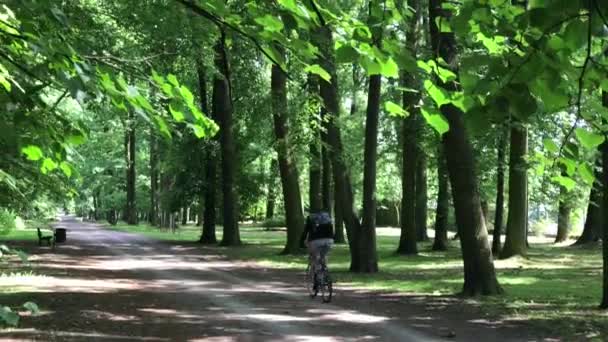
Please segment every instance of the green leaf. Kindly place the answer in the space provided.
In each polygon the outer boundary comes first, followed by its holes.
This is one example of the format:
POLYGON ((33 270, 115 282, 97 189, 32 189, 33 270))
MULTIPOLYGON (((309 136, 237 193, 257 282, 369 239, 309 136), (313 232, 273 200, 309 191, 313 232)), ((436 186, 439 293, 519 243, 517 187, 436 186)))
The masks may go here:
POLYGON ((25 154, 28 160, 35 161, 40 160, 44 155, 41 149, 37 146, 33 145, 30 145, 25 147, 21 150, 23 154, 25 154))
POLYGON ((575 133, 577 138, 583 147, 587 149, 592 150, 596 149, 596 148, 605 141, 604 136, 588 131, 583 128, 576 128, 575 133))
POLYGON ((169 106, 169 110, 173 118, 178 122, 182 122, 185 120, 185 116, 183 112, 176 109, 170 104, 169 106))
POLYGON ((381 69, 381 74, 386 77, 389 78, 398 78, 399 76, 399 68, 395 61, 390 57, 385 61, 381 61, 380 63, 381 69))
POLYGON ((406 117, 410 114, 399 105, 391 101, 387 101, 386 103, 385 101, 385 109, 389 114, 391 116, 402 117, 406 117))
POLYGON ((569 158, 565 158, 561 157, 560 159, 559 157, 559 162, 566 167, 566 174, 569 176, 573 176, 576 171, 577 167, 577 164, 575 160, 569 158))
POLYGON ((74 134, 76 135, 71 135, 66 138, 66 142, 72 145, 76 145, 75 146, 84 144, 86 142, 86 138, 84 135, 80 134, 74 134))
POLYGON ((202 126, 195 124, 188 124, 188 125, 193 131, 196 137, 200 139, 200 138, 204 138, 207 135, 205 130, 202 126))
POLYGON ((62 161, 59 165, 60 168, 67 177, 70 178, 72 174, 72 168, 68 162, 62 161))
POLYGON ((58 166, 56 162, 50 158, 45 158, 43 161, 40 169, 43 174, 47 174, 50 171, 55 170, 58 166))
POLYGON ((22 306, 32 314, 34 315, 38 315, 40 312, 38 305, 30 301, 27 302, 22 305, 22 306))
POLYGON ((428 124, 432 127, 441 135, 449 131, 449 124, 446 119, 439 111, 434 108, 422 107, 421 112, 424 118, 428 124))
POLYGON ((279 32, 283 29, 284 25, 283 22, 276 17, 267 14, 262 17, 255 18, 254 21, 264 28, 264 30, 272 32, 279 32))
POLYGON ((331 81, 331 75, 324 69, 319 65, 317 64, 313 64, 315 65, 310 65, 305 68, 304 71, 305 72, 316 74, 326 81, 329 82, 331 81))
POLYGON ((167 79, 169 82, 170 83, 177 88, 181 87, 180 86, 179 81, 178 81, 176 76, 172 74, 168 74, 170 75, 167 75, 167 79))
POLYGON ((437 86, 431 81, 427 79, 424 82, 424 87, 429 95, 433 100, 436 103, 437 107, 441 107, 443 105, 452 102, 447 91, 437 86))
POLYGON ((573 190, 576 186, 576 182, 572 179, 568 177, 562 176, 555 176, 553 177, 552 178, 552 182, 553 181, 564 187, 567 191, 569 191, 573 190))
POLYGON ((165 121, 161 116, 157 115, 155 115, 154 118, 161 133, 162 134, 166 137, 169 138, 171 138, 171 133, 165 121))
POLYGON ((179 89, 180 93, 182 97, 188 105, 192 105, 194 102, 194 97, 190 90, 185 86, 182 85, 179 89))
POLYGON ((7 325, 12 326, 17 326, 19 322, 19 316, 8 307, 6 306, 0 306, 0 321, 4 321, 7 325))
POLYGON ((544 139, 543 140, 543 144, 545 148, 546 149, 550 152, 554 153, 558 153, 559 152, 559 148, 552 139, 546 138, 544 139))
POLYGON ((359 54, 355 48, 354 48, 350 45, 341 45, 336 51, 336 62, 339 63, 353 63, 357 61, 359 57, 359 54))
POLYGON ((564 34, 564 39, 568 47, 574 51, 582 47, 586 44, 588 24, 588 21, 584 21, 580 19, 575 20, 571 20, 566 27, 564 34))
POLYGON ((594 173, 588 163, 581 163, 579 166, 578 170, 581 177, 585 182, 586 184, 591 185, 594 183, 595 179, 594 173))

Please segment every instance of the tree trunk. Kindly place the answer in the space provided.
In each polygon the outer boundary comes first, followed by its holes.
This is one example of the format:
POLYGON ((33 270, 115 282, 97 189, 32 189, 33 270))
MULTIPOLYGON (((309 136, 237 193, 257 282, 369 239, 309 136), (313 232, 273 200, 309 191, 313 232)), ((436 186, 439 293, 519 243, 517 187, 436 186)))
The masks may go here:
POLYGON ((353 84, 352 93, 352 97, 350 109, 350 115, 355 115, 357 111, 357 107, 358 85, 358 67, 357 63, 353 63, 352 66, 352 80, 353 84))
MULTIPOLYGON (((323 210, 322 185, 322 153, 320 144, 321 140, 319 128, 320 118, 319 114, 313 112, 313 116, 311 119, 311 130, 313 133, 313 137, 309 147, 310 152, 309 165, 309 211, 314 213, 323 210)), ((308 78, 308 83, 310 95, 311 98, 316 99, 316 97, 319 92, 318 77, 309 73, 308 78)))
POLYGON ((498 143, 497 150, 497 168, 496 189, 497 191, 495 205, 494 227, 493 234, 492 251, 494 255, 499 255, 501 248, 501 236, 504 218, 504 176, 505 154, 508 135, 508 131, 505 127, 501 127, 501 132, 498 143))
MULTIPOLYGON (((322 127, 321 132, 322 149, 321 147, 322 165, 322 183, 321 181, 322 207, 325 212, 331 212, 332 208, 332 197, 331 193, 332 189, 331 179, 332 175, 330 155, 328 147, 329 144, 327 135, 328 127, 328 121, 327 112, 323 106, 321 109, 321 123, 322 127)), ((337 222, 337 212, 334 210, 334 218, 337 222)))
POLYGON ((238 223, 238 198, 235 187, 236 187, 235 178, 236 170, 235 145, 233 133, 233 118, 231 97, 230 76, 227 54, 225 43, 226 39, 226 34, 224 29, 220 29, 220 36, 215 46, 215 64, 218 71, 215 75, 214 79, 213 98, 213 116, 218 119, 220 130, 221 168, 222 182, 223 204, 223 236, 220 244, 223 246, 228 246, 241 245, 238 223))
MULTIPOLYGON (((199 242, 205 244, 213 244, 217 243, 216 230, 216 194, 217 172, 217 137, 215 137, 205 144, 204 151, 204 184, 201 188, 200 200, 202 208, 202 230, 199 242)), ((218 121, 218 118, 215 116, 216 112, 210 113, 207 98, 207 80, 204 69, 201 62, 197 60, 197 69, 199 90, 200 104, 201 111, 206 115, 211 116, 214 121, 218 121)))
POLYGON ((299 250, 299 243, 304 221, 301 202, 301 198, 298 169, 293 157, 289 140, 287 112, 287 79, 285 73, 276 65, 272 65, 271 82, 272 104, 277 153, 282 186, 287 229, 287 239, 285 247, 282 254, 296 254, 299 250))
POLYGON ((601 207, 602 203, 602 186, 601 181, 603 176, 601 163, 602 161, 601 156, 596 163, 596 167, 594 172, 596 181, 594 183, 590 191, 589 200, 584 228, 581 235, 573 245, 582 245, 596 242, 600 239, 602 230, 602 211, 601 207))
POLYGON ((445 154, 440 144, 438 151, 437 166, 438 188, 437 203, 435 225, 435 237, 432 250, 437 251, 446 251, 448 247, 447 228, 449 212, 449 185, 448 172, 445 158, 445 154))
POLYGON ((149 221, 152 226, 158 225, 158 167, 159 163, 158 156, 158 146, 157 137, 155 133, 152 128, 150 135, 150 179, 150 206, 149 221))
POLYGON ((505 243, 501 252, 500 258, 508 258, 515 255, 525 255, 527 247, 526 243, 527 239, 527 167, 525 157, 527 153, 527 129, 525 125, 517 120, 513 120, 512 124, 510 141, 509 174, 509 203, 505 243))
POLYGON ((129 110, 126 125, 125 149, 126 155, 126 164, 127 166, 126 175, 127 193, 126 220, 129 225, 137 225, 136 198, 136 177, 135 160, 136 156, 135 141, 135 118, 133 112, 129 110))
MULTIPOLYGON (((318 44, 322 55, 321 61, 321 65, 331 76, 331 83, 320 79, 320 93, 328 114, 328 143, 332 150, 331 158, 334 182, 336 189, 336 196, 335 200, 342 211, 342 215, 349 237, 349 244, 351 256, 351 263, 350 267, 351 271, 360 269, 359 263, 360 263, 357 239, 357 234, 360 229, 360 223, 354 208, 354 196, 349 174, 343 158, 343 151, 340 127, 337 122, 340 114, 340 100, 338 88, 338 82, 333 53, 334 46, 331 30, 321 18, 321 27, 315 32, 318 44)), ((314 2, 311 2, 315 7, 314 2)))
MULTIPOLYGON (((334 242, 337 244, 342 244, 346 243, 346 238, 344 232, 344 224, 340 205, 336 201, 334 204, 334 242)), ((347 234, 350 239, 350 236, 347 232, 347 234)))
POLYGON ((570 231, 570 220, 571 208, 570 204, 566 202, 568 200, 560 200, 559 203, 558 214, 557 233, 555 243, 565 242, 568 239, 570 231))
MULTIPOLYGON (((602 191, 602 223, 603 267, 603 297, 599 308, 608 309, 608 225, 608 186, 605 185, 608 184, 608 143, 604 142, 601 146, 603 171, 602 172, 601 183, 604 184, 602 191)), ((602 93, 602 103, 605 108, 608 108, 608 92, 604 91, 602 93)))
POLYGON ((276 193, 275 189, 276 179, 278 164, 277 160, 273 158, 271 161, 270 168, 269 178, 267 186, 267 197, 265 217, 266 219, 270 219, 274 217, 275 204, 276 200, 276 193))
MULTIPOLYGON (((369 76, 368 100, 367 103, 364 148, 363 201, 362 224, 360 230, 358 239, 360 252, 360 259, 359 268, 354 270, 355 272, 372 273, 378 272, 378 260, 376 244, 376 212, 377 208, 376 195, 378 128, 379 122, 380 102, 382 78, 379 74, 369 76)), ((369 19, 372 30, 372 38, 375 46, 380 47, 382 38, 382 18, 376 15, 381 9, 377 1, 369 1, 369 19)))
POLYGON ((416 167, 416 186, 415 190, 416 196, 416 212, 415 216, 416 224, 416 235, 417 241, 428 241, 427 226, 427 216, 428 208, 427 204, 428 200, 427 185, 427 164, 426 157, 420 148, 418 154, 418 159, 416 167))
MULTIPOLYGON (((402 165, 401 169, 402 195, 401 215, 400 225, 401 229, 399 245, 396 253, 407 255, 414 255, 418 253, 417 246, 416 209, 416 164, 418 151, 417 146, 420 110, 419 105, 421 98, 419 92, 402 91, 402 95, 403 107, 411 114, 402 121, 401 137, 402 149, 402 165)), ((421 0, 414 0, 411 5, 415 14, 410 20, 406 41, 408 42, 406 47, 415 58, 419 54, 417 44, 420 27, 421 9, 421 0)), ((421 89, 419 82, 413 73, 401 73, 401 85, 407 88, 421 89)))
MULTIPOLYGON (((443 145, 445 150, 449 175, 452 191, 464 265, 464 282, 462 294, 466 296, 500 294, 502 290, 497 280, 487 231, 481 210, 478 182, 475 173, 473 153, 464 122, 464 113, 458 108, 451 104, 446 104, 441 106, 440 110, 449 123, 449 131, 443 135, 443 145)), ((443 0, 430 0, 429 5, 431 41, 435 57, 441 57, 457 72, 456 68, 457 48, 454 34, 450 32, 440 32, 437 26, 437 20, 449 20, 452 11, 442 8, 443 0)), ((456 82, 440 85, 447 90, 459 90, 456 82)))

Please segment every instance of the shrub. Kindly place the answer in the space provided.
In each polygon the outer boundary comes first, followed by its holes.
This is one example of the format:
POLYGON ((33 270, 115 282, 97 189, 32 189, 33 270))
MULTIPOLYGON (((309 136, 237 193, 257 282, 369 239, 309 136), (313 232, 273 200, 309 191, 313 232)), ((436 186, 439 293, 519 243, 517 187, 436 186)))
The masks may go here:
POLYGON ((4 235, 7 234, 14 229, 15 229, 16 225, 16 216, 13 212, 9 210, 4 208, 0 208, 0 235, 4 235))
POLYGON ((262 226, 266 228, 274 228, 285 227, 286 225, 286 220, 284 216, 276 216, 271 218, 263 220, 262 226))

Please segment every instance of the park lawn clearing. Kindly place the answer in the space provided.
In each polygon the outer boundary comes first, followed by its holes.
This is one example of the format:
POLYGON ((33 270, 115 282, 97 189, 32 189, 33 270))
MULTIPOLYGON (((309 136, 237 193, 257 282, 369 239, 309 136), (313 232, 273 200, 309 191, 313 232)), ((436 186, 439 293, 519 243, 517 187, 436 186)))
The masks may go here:
MULTIPOLYGON (((468 299, 461 301, 495 320, 521 322, 542 333, 560 336, 567 340, 573 338, 599 340, 608 333, 608 314, 597 310, 601 295, 601 252, 599 244, 585 248, 551 244, 549 239, 534 238, 526 258, 519 257, 495 261, 499 280, 506 293, 502 296, 468 299)), ((379 228, 378 233, 378 251, 380 272, 376 274, 355 274, 348 272, 350 256, 347 245, 336 245, 330 254, 329 266, 340 287, 421 296, 444 296, 458 293, 462 285, 462 264, 458 241, 450 241, 451 248, 446 252, 431 252, 432 241, 419 244, 419 256, 401 256, 395 254, 399 238, 399 229, 379 228)), ((255 262, 262 267, 300 271, 306 268, 306 255, 285 256, 279 254, 283 248, 285 239, 285 230, 270 230, 250 225, 242 225, 241 230, 242 246, 229 248, 216 246, 204 246, 204 252, 224 255, 232 260, 255 262)), ((192 225, 178 228, 175 233, 144 225, 134 227, 120 223, 111 229, 139 233, 159 240, 192 242, 199 240, 200 228, 192 225)), ((221 228, 218 228, 218 240, 221 240, 221 228)))

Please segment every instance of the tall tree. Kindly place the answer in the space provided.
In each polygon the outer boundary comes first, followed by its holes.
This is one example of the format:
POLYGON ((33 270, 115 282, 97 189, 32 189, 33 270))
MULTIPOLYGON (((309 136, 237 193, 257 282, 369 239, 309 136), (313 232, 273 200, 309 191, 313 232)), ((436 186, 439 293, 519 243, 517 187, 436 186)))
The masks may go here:
POLYGON ((310 212, 318 212, 323 208, 322 185, 322 155, 320 129, 320 113, 318 113, 314 110, 316 101, 319 91, 318 76, 309 73, 307 82, 311 101, 309 101, 311 106, 313 106, 311 122, 311 130, 313 134, 309 147, 310 158, 309 159, 309 208, 310 212))
POLYGON ((428 241, 427 227, 428 197, 427 174, 427 160, 425 155, 421 148, 417 154, 416 173, 416 186, 415 190, 416 198, 416 214, 415 214, 417 237, 417 241, 428 241))
POLYGON ((233 119, 230 80, 230 71, 228 61, 226 43, 226 34, 223 27, 219 27, 220 34, 214 48, 215 56, 215 64, 217 71, 214 77, 213 88, 213 103, 212 107, 213 115, 218 120, 220 128, 221 165, 223 204, 223 236, 220 244, 226 246, 238 245, 241 243, 238 222, 238 196, 236 196, 236 188, 235 178, 236 170, 235 145, 233 127, 233 119))
POLYGON ((133 225, 137 224, 136 190, 136 169, 135 160, 136 156, 135 126, 135 119, 133 111, 129 110, 126 122, 125 144, 126 162, 127 167, 126 170, 127 198, 126 213, 126 220, 129 225, 133 225))
MULTIPOLYGON (((211 141, 204 145, 204 184, 201 188, 201 194, 200 201, 202 205, 202 232, 199 241, 200 243, 209 244, 217 243, 216 230, 216 194, 217 172, 217 146, 216 139, 212 139, 211 141)), ((203 113, 210 115, 207 97, 207 81, 205 71, 200 60, 197 64, 198 87, 199 89, 200 107, 203 113)), ((213 118, 213 112, 212 117, 215 121, 218 118, 213 118)))
POLYGON ((149 220, 150 224, 154 226, 158 224, 158 168, 159 164, 158 157, 158 146, 157 137, 152 128, 150 134, 149 144, 150 154, 150 205, 149 220))
POLYGON ((271 161, 270 166, 267 185, 267 194, 266 203, 265 218, 270 219, 274 217, 275 206, 276 198, 276 192, 275 188, 278 165, 277 159, 273 158, 271 161))
POLYGON ((527 135, 527 127, 519 120, 516 119, 511 121, 509 163, 509 190, 508 213, 505 242, 500 255, 501 258, 508 258, 515 255, 525 255, 527 247, 527 202, 528 198, 527 191, 527 167, 526 156, 528 148, 527 135))
POLYGON ((435 236, 432 250, 437 251, 445 251, 448 247, 447 229, 449 210, 449 185, 448 172, 443 148, 440 144, 438 147, 437 160, 437 179, 438 185, 437 204, 435 222, 435 236))
POLYGON ((271 83, 272 105, 277 154, 282 186, 287 228, 287 239, 285 247, 282 254, 294 254, 298 252, 299 248, 299 241, 304 221, 301 203, 301 195, 300 191, 298 170, 290 148, 287 112, 287 78, 285 73, 277 65, 273 65, 271 73, 271 83))
MULTIPOLYGON (((603 309, 608 309, 608 209, 608 186, 606 186, 608 183, 608 143, 605 142, 601 145, 602 171, 601 183, 605 185, 602 188, 602 229, 603 273, 603 297, 600 306, 603 309)), ((608 109, 608 91, 602 91, 602 103, 605 109, 608 109)))
POLYGON ((501 127, 501 132, 498 139, 497 149, 496 182, 496 192, 495 210, 494 225, 492 247, 492 251, 494 255, 499 255, 501 248, 501 237, 504 218, 503 219, 504 211, 504 175, 505 155, 508 131, 505 127, 501 127))
POLYGON ((558 208, 557 233, 556 236, 555 243, 563 242, 567 240, 569 236, 571 227, 570 219, 570 215, 572 210, 572 206, 567 197, 568 191, 565 187, 561 186, 560 188, 560 192, 558 208))
MULTIPOLYGON (((443 135, 443 144, 447 158, 447 163, 452 191, 464 265, 464 283, 462 293, 467 296, 500 294, 502 290, 497 280, 490 246, 488 240, 488 235, 481 209, 478 183, 475 173, 475 165, 472 148, 464 122, 463 111, 451 103, 440 106, 441 112, 447 120, 449 125, 449 131, 443 135)), ((451 10, 443 7, 445 0, 429 0, 430 29, 432 50, 436 58, 441 57, 453 71, 457 72, 457 48, 454 33, 438 29, 437 23, 443 20, 449 21, 451 10)), ((439 84, 448 91, 458 90, 458 84, 454 81, 439 84)))
POLYGON ((582 245, 596 242, 601 238, 602 228, 602 215, 603 210, 601 210, 602 202, 602 187, 601 180, 603 179, 602 172, 601 145, 600 146, 600 157, 597 159, 594 172, 595 180, 590 190, 589 198, 586 217, 585 219, 583 231, 580 236, 573 245, 582 245))
MULTIPOLYGON (((364 158, 363 201, 363 210, 361 230, 359 234, 359 239, 361 254, 361 261, 358 268, 354 271, 372 273, 378 271, 378 260, 376 248, 376 211, 377 207, 376 198, 377 157, 378 133, 378 123, 379 119, 381 87, 382 78, 380 74, 370 76, 369 80, 368 99, 366 114, 364 158)), ((372 37, 374 46, 380 47, 382 39, 382 10, 378 2, 372 0, 369 4, 370 27, 372 27, 372 37)))
MULTIPOLYGON (((420 92, 402 91, 402 97, 403 107, 411 114, 403 120, 401 129, 402 159, 401 177, 402 187, 401 216, 400 223, 401 229, 400 238, 397 253, 407 255, 418 253, 417 247, 416 214, 416 162, 418 157, 417 140, 419 125, 420 107, 420 92)), ((421 30, 420 26, 421 10, 422 9, 421 0, 408 1, 408 6, 413 9, 414 15, 410 19, 406 35, 406 48, 412 56, 416 57, 418 54, 418 36, 421 30)), ((402 72, 400 83, 404 88, 417 89, 421 88, 415 74, 411 73, 402 72)))
POLYGON ((332 31, 315 2, 311 0, 310 5, 314 9, 319 21, 320 25, 314 34, 317 44, 322 55, 320 62, 321 66, 328 72, 332 81, 320 80, 320 94, 328 114, 328 128, 327 137, 328 143, 332 150, 331 155, 332 170, 334 183, 336 190, 335 200, 342 210, 342 217, 346 227, 351 256, 351 271, 360 269, 360 262, 357 238, 357 234, 360 230, 360 223, 354 208, 354 196, 350 176, 343 158, 343 150, 341 134, 341 130, 337 121, 340 115, 340 98, 338 88, 338 80, 336 71, 332 31))

